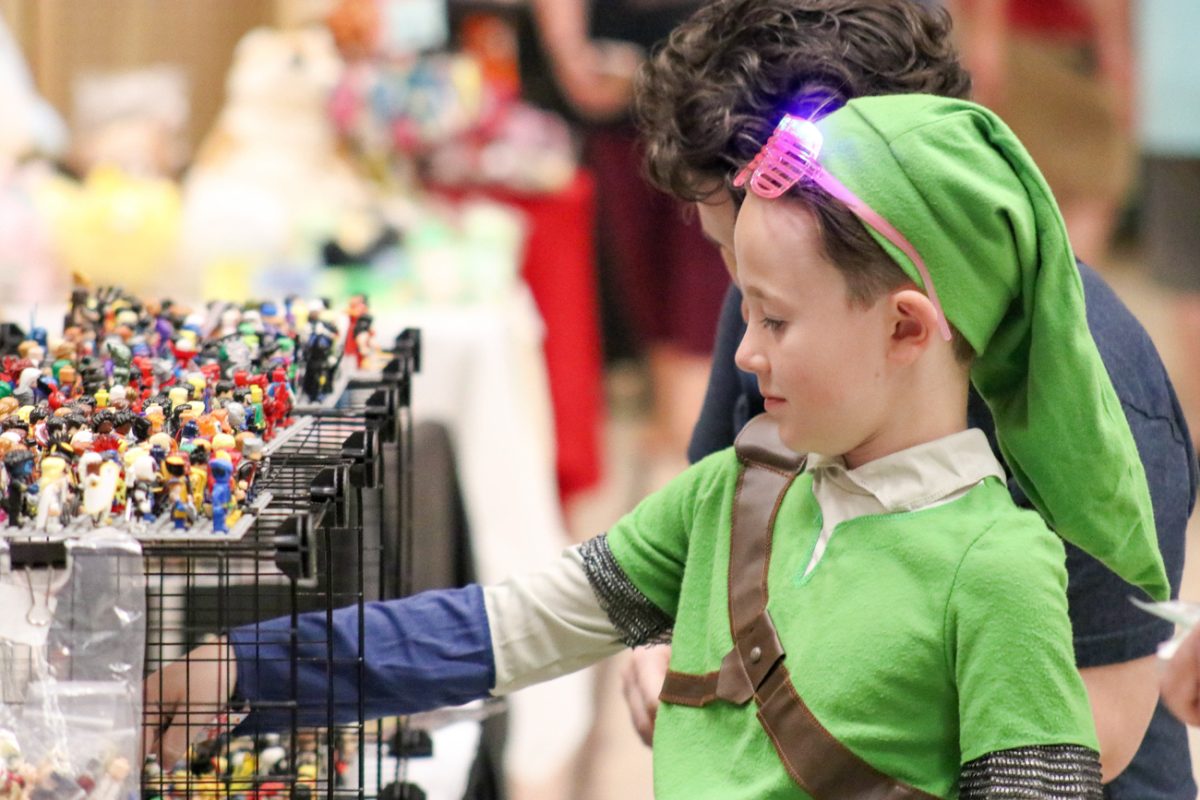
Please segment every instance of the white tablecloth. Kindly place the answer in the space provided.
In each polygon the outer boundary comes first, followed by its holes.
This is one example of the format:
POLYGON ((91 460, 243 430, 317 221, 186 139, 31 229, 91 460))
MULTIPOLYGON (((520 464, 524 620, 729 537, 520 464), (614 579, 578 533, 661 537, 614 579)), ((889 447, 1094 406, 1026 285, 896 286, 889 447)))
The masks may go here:
MULTIPOLYGON (((523 288, 501 305, 431 308, 401 312, 376 321, 377 342, 389 342, 402 327, 422 329, 421 371, 414 381, 413 406, 415 420, 438 420, 449 428, 455 447, 479 578, 485 585, 546 563, 569 544, 557 494, 552 416, 542 348, 543 328, 532 299, 523 288)), ((592 679, 583 671, 512 695, 505 768, 512 779, 535 784, 561 769, 583 744, 593 718, 592 679)))

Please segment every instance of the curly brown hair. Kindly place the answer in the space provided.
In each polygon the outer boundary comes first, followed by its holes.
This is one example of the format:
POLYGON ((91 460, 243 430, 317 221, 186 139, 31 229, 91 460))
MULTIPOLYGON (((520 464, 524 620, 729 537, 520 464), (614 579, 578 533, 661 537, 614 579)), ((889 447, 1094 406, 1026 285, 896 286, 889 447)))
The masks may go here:
MULTIPOLYGON (((636 81, 635 114, 645 142, 645 168, 652 184, 684 201, 699 202, 726 188, 737 204, 743 194, 731 186, 732 176, 758 153, 785 112, 816 120, 858 96, 919 92, 957 97, 970 95, 970 75, 959 62, 950 38, 951 20, 946 10, 913 0, 713 0, 681 24, 642 67, 636 81)), ((910 281, 848 208, 816 186, 801 183, 788 193, 815 212, 826 256, 844 273, 851 302, 868 305, 881 295, 910 281)), ((955 332, 955 352, 965 364, 972 355, 969 345, 955 332)))
POLYGON ((972 83, 950 40, 951 20, 946 10, 913 0, 714 0, 682 23, 640 69, 636 82, 635 113, 646 144, 647 177, 659 188, 685 201, 700 201, 722 186, 728 189, 731 176, 758 152, 784 113, 819 116, 858 96, 917 92, 964 98, 972 83))

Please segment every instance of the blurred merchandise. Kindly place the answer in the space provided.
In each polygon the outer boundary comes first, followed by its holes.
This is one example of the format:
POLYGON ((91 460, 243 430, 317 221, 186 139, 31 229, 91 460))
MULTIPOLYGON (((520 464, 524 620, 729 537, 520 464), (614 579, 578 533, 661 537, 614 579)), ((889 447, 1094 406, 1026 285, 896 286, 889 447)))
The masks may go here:
POLYGON ((348 67, 335 93, 332 110, 339 131, 371 173, 401 191, 413 191, 418 178, 437 186, 492 186, 539 193, 560 191, 569 184, 577 168, 576 148, 569 129, 560 117, 521 102, 517 32, 508 16, 476 10, 460 18, 455 30, 458 49, 451 53, 421 53, 425 47, 396 45, 384 29, 390 8, 428 6, 429 19, 436 17, 431 4, 406 1, 343 0, 329 21, 348 67))
POLYGON ((94 167, 102 165, 116 166, 131 174, 142 176, 175 176, 182 170, 188 157, 186 134, 189 118, 188 82, 181 67, 162 64, 150 67, 112 72, 85 72, 73 80, 72 140, 69 161, 78 174, 86 174, 94 167))
POLYGON ((478 64, 466 56, 446 54, 418 58, 395 64, 378 61, 356 61, 349 66, 336 90, 332 105, 333 117, 338 129, 348 140, 352 147, 370 163, 385 162, 391 167, 403 170, 409 158, 424 154, 444 142, 464 136, 482 125, 485 118, 485 89, 478 64))
POLYGON ((574 141, 569 127, 560 116, 517 101, 508 107, 484 142, 462 140, 449 143, 431 152, 428 163, 428 177, 434 184, 451 186, 472 185, 494 185, 531 193, 554 193, 566 188, 578 169, 574 141))
POLYGON ((0 17, 0 108, 3 112, 0 116, 0 166, 36 153, 53 156, 59 154, 66 146, 67 132, 58 112, 38 94, 24 57, 4 21, 0 17))
POLYGON ((373 313, 385 316, 425 306, 458 306, 505 303, 520 286, 519 267, 523 259, 526 228, 522 214, 511 207, 483 199, 470 199, 458 205, 427 202, 406 221, 404 248, 394 249, 370 264, 323 270, 313 292, 342 302, 359 293, 371 296, 373 313))
POLYGON ((341 74, 343 65, 327 29, 313 27, 294 31, 258 29, 247 34, 237 46, 228 79, 226 104, 184 181, 183 264, 187 275, 196 276, 209 265, 235 263, 286 291, 298 289, 319 264, 322 245, 336 238, 347 217, 372 220, 383 234, 373 187, 356 173, 352 163, 341 153, 328 113, 328 99, 341 74))
POLYGON ((180 226, 180 199, 177 185, 168 179, 130 175, 116 167, 97 167, 81 182, 58 175, 39 184, 37 207, 42 220, 48 226, 55 255, 62 272, 73 272, 99 284, 120 283, 136 293, 175 288, 179 278, 169 269, 175 258, 180 226))
POLYGON ((28 308, 60 296, 65 285, 56 269, 48 225, 40 212, 38 196, 52 175, 51 164, 41 158, 56 155, 64 149, 67 137, 66 129, 57 111, 37 93, 24 57, 4 21, 0 17, 0 297, 3 303, 28 308))
POLYGON ((0 295, 4 303, 17 307, 33 307, 41 303, 57 301, 65 291, 66 283, 58 268, 51 240, 51 230, 42 208, 41 195, 58 179, 48 163, 33 161, 19 166, 11 165, 0 169, 0 295))
POLYGON ((444 47, 449 39, 446 0, 341 0, 326 19, 341 52, 348 58, 379 58, 385 60, 407 57, 416 53, 444 47))

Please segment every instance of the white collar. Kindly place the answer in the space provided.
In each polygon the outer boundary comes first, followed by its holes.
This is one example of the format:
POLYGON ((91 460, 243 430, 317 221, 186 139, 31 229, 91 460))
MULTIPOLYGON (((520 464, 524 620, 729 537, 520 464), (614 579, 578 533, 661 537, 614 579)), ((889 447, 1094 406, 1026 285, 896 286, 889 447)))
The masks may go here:
POLYGON ((909 511, 924 507, 970 487, 990 476, 1005 480, 1005 471, 993 453, 982 430, 972 428, 881 457, 848 471, 841 456, 808 455, 807 470, 832 480, 848 490, 868 494, 876 498, 888 512, 909 511))

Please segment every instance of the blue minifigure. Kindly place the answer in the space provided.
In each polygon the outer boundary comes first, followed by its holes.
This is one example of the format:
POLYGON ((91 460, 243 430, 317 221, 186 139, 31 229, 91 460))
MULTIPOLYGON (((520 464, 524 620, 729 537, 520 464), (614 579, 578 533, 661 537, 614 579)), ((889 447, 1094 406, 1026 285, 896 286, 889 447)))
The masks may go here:
POLYGON ((220 455, 209 461, 209 468, 212 476, 211 491, 212 525, 214 532, 228 532, 226 518, 232 502, 231 480, 233 469, 231 461, 225 455, 220 455))

